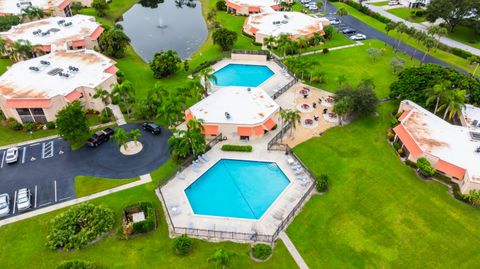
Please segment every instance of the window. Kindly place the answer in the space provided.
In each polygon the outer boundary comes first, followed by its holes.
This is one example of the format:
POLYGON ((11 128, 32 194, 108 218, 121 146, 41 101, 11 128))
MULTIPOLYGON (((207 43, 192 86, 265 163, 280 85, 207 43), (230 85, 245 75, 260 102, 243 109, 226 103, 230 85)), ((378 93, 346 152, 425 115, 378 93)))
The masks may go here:
POLYGON ((36 122, 43 123, 47 122, 44 112, 42 108, 17 108, 16 110, 19 115, 22 122, 36 122))

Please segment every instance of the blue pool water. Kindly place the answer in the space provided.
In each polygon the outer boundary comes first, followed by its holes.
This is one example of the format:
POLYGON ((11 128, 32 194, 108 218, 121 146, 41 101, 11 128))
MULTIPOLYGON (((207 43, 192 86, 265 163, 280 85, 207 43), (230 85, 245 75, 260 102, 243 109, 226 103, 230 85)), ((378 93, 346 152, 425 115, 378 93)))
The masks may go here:
POLYGON ((265 212, 290 182, 289 180, 275 163, 223 159, 218 162, 187 188, 185 190, 186 195, 195 214, 252 219, 260 219, 265 212))
POLYGON ((266 66, 262 65, 252 65, 234 64, 230 64, 215 72, 214 74, 218 81, 212 81, 213 84, 217 86, 234 86, 253 87, 257 87, 269 78, 274 74, 272 70, 266 66))

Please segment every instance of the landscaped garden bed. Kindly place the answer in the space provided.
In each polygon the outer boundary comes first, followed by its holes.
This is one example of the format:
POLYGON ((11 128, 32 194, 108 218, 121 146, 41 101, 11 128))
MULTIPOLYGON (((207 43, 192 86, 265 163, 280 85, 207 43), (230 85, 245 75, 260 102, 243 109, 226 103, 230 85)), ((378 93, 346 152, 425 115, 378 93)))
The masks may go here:
POLYGON ((156 210, 150 202, 142 202, 125 207, 123 211, 122 232, 124 237, 128 239, 132 238, 137 235, 150 232, 156 229, 158 225, 156 210))

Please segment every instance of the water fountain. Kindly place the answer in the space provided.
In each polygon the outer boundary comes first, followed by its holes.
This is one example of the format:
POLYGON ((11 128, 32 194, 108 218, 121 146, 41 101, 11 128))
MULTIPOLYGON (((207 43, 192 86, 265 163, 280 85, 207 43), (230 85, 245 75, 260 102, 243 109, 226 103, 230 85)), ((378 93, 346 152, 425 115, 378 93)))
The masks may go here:
POLYGON ((168 27, 169 26, 165 25, 163 19, 160 17, 159 16, 158 23, 157 27, 161 29, 164 29, 168 27))

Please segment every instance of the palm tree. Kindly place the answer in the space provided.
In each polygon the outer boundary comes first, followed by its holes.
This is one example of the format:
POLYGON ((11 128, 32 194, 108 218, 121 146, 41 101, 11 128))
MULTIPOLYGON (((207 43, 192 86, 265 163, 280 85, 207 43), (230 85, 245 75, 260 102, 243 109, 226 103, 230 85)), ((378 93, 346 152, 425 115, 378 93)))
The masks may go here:
POLYGON ((22 17, 27 17, 31 20, 33 20, 35 18, 41 18, 45 17, 45 12, 41 9, 37 7, 31 6, 28 7, 22 10, 22 17))
POLYGON ((264 38, 263 42, 267 47, 268 48, 270 49, 271 48, 275 45, 276 41, 276 40, 273 36, 269 36, 265 38, 264 38))
POLYGON ((141 137, 142 135, 139 129, 135 129, 131 131, 128 134, 128 135, 134 142, 136 146, 137 143, 137 139, 141 137))
POLYGON ((470 65, 471 63, 471 65, 475 64, 476 66, 473 73, 473 75, 474 77, 476 73, 480 64, 480 56, 472 55, 474 56, 472 56, 467 59, 470 65))
MULTIPOLYGON (((385 29, 387 37, 387 39, 385 41, 385 47, 387 44, 387 40, 389 36, 389 32, 393 30, 397 27, 398 23, 392 21, 388 22, 385 26, 385 29)), ((393 44, 392 47, 394 47, 393 44)))
POLYGON ((12 54, 13 60, 18 61, 29 58, 32 56, 34 49, 30 42, 27 40, 18 40, 13 43, 12 48, 12 54))
POLYGON ((447 92, 446 92, 444 96, 445 100, 445 103, 439 107, 439 110, 445 110, 443 117, 444 120, 448 114, 448 119, 450 120, 458 113, 460 113, 465 103, 466 95, 467 91, 465 90, 451 90, 447 92))
POLYGON ((202 153, 206 151, 206 145, 205 136, 203 133, 204 129, 202 120, 191 119, 187 124, 187 130, 176 130, 174 135, 169 138, 168 142, 170 146, 170 151, 172 155, 178 159, 178 157, 185 158, 191 153, 195 157, 202 153))
POLYGON ((212 82, 217 83, 217 77, 213 74, 215 70, 213 68, 209 67, 203 69, 199 72, 199 76, 203 79, 204 85, 204 95, 205 97, 208 96, 208 91, 211 87, 211 81, 214 81, 212 82))
POLYGON ((315 3, 316 6, 319 10, 323 7, 324 3, 320 1, 319 1, 315 3))
POLYGON ((118 147, 120 147, 123 145, 125 150, 128 148, 127 143, 129 139, 129 135, 125 132, 125 130, 121 128, 117 128, 113 136, 116 142, 118 147))
POLYGON ((336 15, 342 17, 346 16, 347 14, 348 16, 348 11, 343 7, 341 8, 340 8, 336 11, 336 15))
POLYGON ((237 255, 236 253, 229 251, 223 248, 218 248, 214 253, 208 260, 208 262, 213 262, 220 266, 222 267, 220 268, 226 268, 227 266, 231 261, 233 257, 237 255))
MULTIPOLYGON (((93 98, 98 99, 100 99, 105 106, 107 106, 110 97, 110 93, 102 88, 97 88, 96 90, 95 88, 95 93, 93 96, 93 98)), ((105 117, 109 117, 108 116, 107 112, 108 113, 106 109, 104 109, 105 117)))
POLYGON ((7 52, 7 48, 5 40, 2 38, 0 38, 0 55, 2 55, 2 56, 6 54, 7 52))
MULTIPOLYGON (((308 47, 308 42, 305 38, 301 37, 297 39, 296 42, 299 48, 300 48, 299 53, 300 51, 299 55, 301 55, 302 49, 308 47)), ((318 1, 317 3, 319 3, 318 1)))
POLYGON ((191 98, 196 102, 200 100, 202 98, 204 89, 203 85, 202 85, 198 79, 193 79, 195 80, 190 80, 187 85, 187 88, 182 90, 182 91, 186 97, 191 98))
POLYGON ((333 112, 337 114, 339 122, 339 125, 342 125, 342 122, 345 116, 349 114, 351 111, 352 103, 352 99, 348 96, 346 96, 335 102, 333 109, 333 112))
POLYGON ((403 23, 401 22, 397 25, 396 29, 399 34, 400 34, 400 38, 398 40, 397 44, 395 48, 395 52, 399 50, 400 43, 402 42, 403 34, 407 32, 408 31, 408 27, 403 23))
MULTIPOLYGON (((277 112, 280 117, 282 121, 282 125, 281 132, 283 132, 283 128, 284 128, 286 122, 288 122, 288 116, 289 118, 288 111, 288 110, 283 109, 279 109, 281 110, 277 112)), ((283 133, 281 137, 281 142, 283 142, 283 133)))
POLYGON ((421 43, 424 41, 427 36, 423 31, 419 31, 417 29, 414 33, 413 31, 413 36, 416 40, 416 45, 414 47, 414 51, 411 56, 411 60, 413 59, 416 54, 417 51, 420 44, 421 43))
POLYGON ((446 36, 448 34, 448 30, 446 28, 439 25, 431 25, 427 30, 427 31, 432 37, 437 36, 437 47, 439 43, 440 45, 440 40, 442 36, 446 36))
POLYGON ((425 52, 421 60, 421 64, 423 64, 427 54, 428 54, 433 47, 435 47, 436 43, 436 40, 433 38, 429 36, 427 36, 423 41, 423 43, 426 48, 425 52))
POLYGON ((451 90, 451 82, 449 81, 445 81, 440 84, 436 84, 431 88, 428 91, 428 97, 426 102, 427 106, 431 104, 431 103, 435 101, 434 115, 435 114, 436 114, 439 107, 440 103, 443 99, 446 93, 451 90))
POLYGON ((299 111, 297 110, 288 110, 287 115, 288 122, 291 126, 290 132, 290 136, 294 135, 293 134, 293 130, 296 129, 298 122, 299 124, 301 120, 301 116, 299 111))
POLYGON ((130 104, 133 100, 135 94, 134 90, 133 85, 130 81, 126 80, 120 84, 115 85, 111 92, 110 96, 114 98, 119 98, 124 102, 127 113, 128 118, 130 118, 130 110, 131 112, 130 104))

